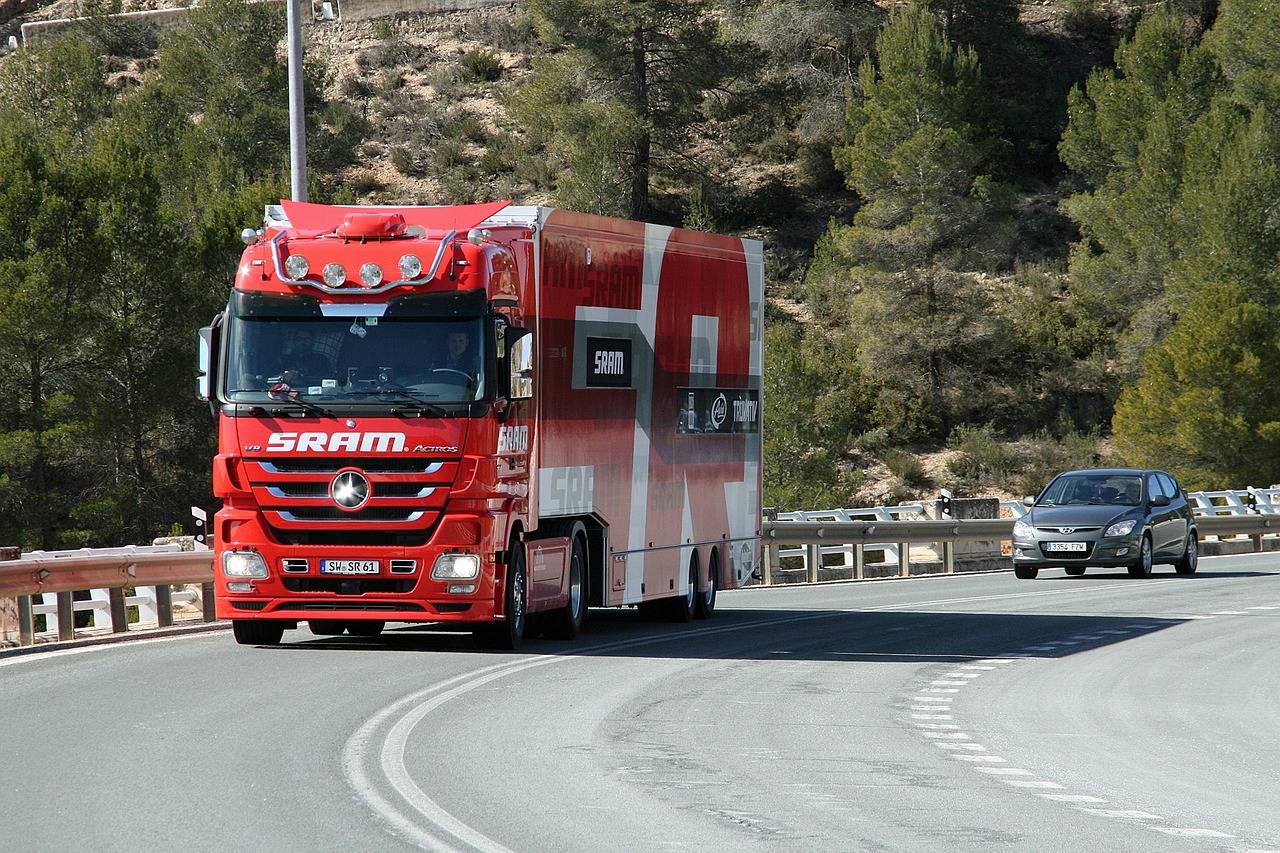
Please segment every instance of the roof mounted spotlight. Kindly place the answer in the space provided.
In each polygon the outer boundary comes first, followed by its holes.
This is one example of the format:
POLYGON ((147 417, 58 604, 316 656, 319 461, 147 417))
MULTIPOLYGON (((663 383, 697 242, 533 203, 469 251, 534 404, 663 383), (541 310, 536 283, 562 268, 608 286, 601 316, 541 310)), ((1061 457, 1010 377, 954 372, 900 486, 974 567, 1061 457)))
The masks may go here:
POLYGON ((257 241, 258 237, 258 233, 256 229, 250 227, 246 227, 241 231, 240 236, 242 242, 247 246, 251 245, 257 241))
POLYGON ((488 229, 473 228, 468 231, 467 237, 468 241, 477 246, 492 238, 492 232, 488 229))

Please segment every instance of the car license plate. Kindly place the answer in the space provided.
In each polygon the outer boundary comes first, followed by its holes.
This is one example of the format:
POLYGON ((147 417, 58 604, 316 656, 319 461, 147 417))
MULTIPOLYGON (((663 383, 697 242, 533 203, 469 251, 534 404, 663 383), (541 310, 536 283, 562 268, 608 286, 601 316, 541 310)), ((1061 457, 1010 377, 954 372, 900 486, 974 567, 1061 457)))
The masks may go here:
POLYGON ((378 574, 380 567, 379 561, 373 560, 336 560, 322 559, 320 563, 320 573, 356 575, 378 574))
POLYGON ((1043 544, 1046 551, 1059 552, 1084 552, 1088 550, 1088 543, 1082 542, 1052 542, 1043 544))

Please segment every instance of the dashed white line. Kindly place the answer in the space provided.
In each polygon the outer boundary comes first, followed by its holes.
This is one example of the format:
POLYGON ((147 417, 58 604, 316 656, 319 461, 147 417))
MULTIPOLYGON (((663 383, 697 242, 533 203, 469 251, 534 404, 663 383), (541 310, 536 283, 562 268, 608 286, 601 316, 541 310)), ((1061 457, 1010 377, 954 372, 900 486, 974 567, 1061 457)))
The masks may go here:
POLYGON ((1106 799, 1092 795, 1076 794, 1042 793, 1037 795, 1046 799, 1060 802, 1077 803, 1106 803, 1106 799))
POLYGON ((915 720, 951 720, 955 718, 951 715, 947 714, 914 713, 910 716, 915 720))
POLYGON ((912 699, 912 701, 938 703, 949 703, 954 701, 954 697, 949 696, 945 697, 925 696, 917 696, 912 699))
POLYGON ((935 686, 954 687, 964 686, 969 683, 966 681, 944 680, 937 680, 930 683, 935 686))
POLYGON ((924 737, 942 740, 970 740, 970 736, 966 733, 954 732, 938 732, 924 731, 924 737))
POLYGON ((985 747, 981 745, 969 742, 969 743, 946 742, 934 740, 933 743, 940 748, 956 750, 963 750, 981 752, 985 751, 985 747))
POLYGON ((1223 615, 1247 615, 1245 611, 1218 611, 1211 614, 1212 615, 1218 616, 1223 615))
POLYGON ((1164 820, 1163 817, 1139 810, 1088 808, 1080 808, 1079 811, 1104 817, 1128 819, 1145 821, 1152 820, 1164 820))
POLYGON ((950 688, 923 688, 921 692, 930 693, 950 694, 959 693, 958 689, 950 688))
POLYGON ((1185 837, 1224 838, 1236 838, 1237 836, 1211 829, 1203 828, 1169 827, 1152 826, 1150 828, 1156 831, 1170 835, 1185 837))
POLYGON ((1016 787, 1025 788, 1052 789, 1062 789, 1063 786, 1051 781, 1043 780, 1001 779, 1005 784, 1016 787))
POLYGON ((980 772, 992 775, 1005 776, 1030 776, 1034 775, 1031 771, 1021 768, 999 767, 975 767, 974 769, 980 772))
POLYGON ((989 755, 962 755, 956 754, 951 757, 962 761, 982 763, 1006 763, 1005 759, 1001 757, 989 755))

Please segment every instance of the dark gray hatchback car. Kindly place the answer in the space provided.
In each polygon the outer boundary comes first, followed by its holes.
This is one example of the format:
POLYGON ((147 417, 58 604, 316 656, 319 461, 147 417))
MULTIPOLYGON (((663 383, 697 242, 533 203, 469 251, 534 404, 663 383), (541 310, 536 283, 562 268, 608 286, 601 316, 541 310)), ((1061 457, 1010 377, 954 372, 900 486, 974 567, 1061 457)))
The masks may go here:
POLYGON ((1172 563, 1179 574, 1194 574, 1198 564, 1198 542, 1194 515, 1183 490, 1167 472, 1147 469, 1114 468, 1077 470, 1059 474, 1036 499, 1027 498, 1028 512, 1015 522, 1013 536, 1015 575, 1021 579, 1034 579, 1042 568, 1063 567, 1069 575, 1082 575, 1088 567, 1126 568, 1133 577, 1149 576, 1155 563, 1172 563))

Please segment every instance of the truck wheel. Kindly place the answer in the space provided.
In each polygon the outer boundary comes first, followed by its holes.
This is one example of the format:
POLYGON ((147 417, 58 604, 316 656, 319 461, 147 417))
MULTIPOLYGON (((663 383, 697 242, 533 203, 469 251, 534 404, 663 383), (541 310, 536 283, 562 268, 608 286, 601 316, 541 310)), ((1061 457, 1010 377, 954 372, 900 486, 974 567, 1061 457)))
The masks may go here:
POLYGON ((364 637, 376 637, 381 634, 385 626, 385 622, 379 621, 352 620, 346 623, 346 629, 349 634, 353 636, 364 637))
POLYGON ((575 537, 570 558, 568 592, 569 600, 565 607, 549 615, 547 630, 549 636, 556 639, 572 640, 576 637, 584 621, 586 613, 585 555, 581 539, 575 537))
POLYGON ((481 648, 497 650, 517 650, 524 638, 527 617, 526 610, 526 577, 522 545, 516 542, 508 554, 507 582, 504 597, 506 619, 500 622, 478 626, 474 634, 475 641, 481 648))
POLYGON ((698 595, 696 607, 696 617, 702 619, 709 619, 714 613, 716 601, 718 582, 718 556, 713 554, 707 576, 707 588, 698 595))
POLYGON ((668 614, 672 622, 687 623, 694 617, 696 610, 698 564, 696 554, 690 558, 688 573, 688 589, 685 595, 674 598, 667 599, 668 614))
POLYGON ((346 629, 346 623, 340 620, 308 620, 308 626, 310 631, 313 635, 320 636, 339 636, 343 634, 346 629))
POLYGON ((238 644, 247 645, 274 645, 280 643, 284 630, 284 623, 276 621, 237 620, 233 620, 232 625, 234 638, 238 644))

